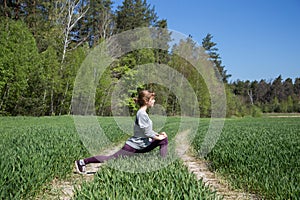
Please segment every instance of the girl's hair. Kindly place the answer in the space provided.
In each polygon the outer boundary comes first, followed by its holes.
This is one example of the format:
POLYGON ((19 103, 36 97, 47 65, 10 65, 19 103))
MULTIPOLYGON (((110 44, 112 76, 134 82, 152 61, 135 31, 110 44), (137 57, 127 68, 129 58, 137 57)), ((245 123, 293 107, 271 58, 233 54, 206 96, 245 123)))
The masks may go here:
POLYGON ((149 101, 151 97, 155 97, 155 93, 153 92, 151 92, 147 90, 141 90, 139 93, 137 98, 134 98, 134 100, 140 107, 146 105, 148 101, 149 101))

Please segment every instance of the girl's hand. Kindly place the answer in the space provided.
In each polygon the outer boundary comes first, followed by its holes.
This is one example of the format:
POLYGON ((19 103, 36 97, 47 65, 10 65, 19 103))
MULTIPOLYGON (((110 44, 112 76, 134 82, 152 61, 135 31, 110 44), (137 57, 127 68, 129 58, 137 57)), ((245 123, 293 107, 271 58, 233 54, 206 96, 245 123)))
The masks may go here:
POLYGON ((164 132, 162 133, 161 133, 154 138, 152 139, 158 140, 162 140, 166 138, 167 136, 165 132, 164 132))
POLYGON ((163 135, 166 139, 167 135, 165 132, 164 132, 161 132, 160 135, 163 135))

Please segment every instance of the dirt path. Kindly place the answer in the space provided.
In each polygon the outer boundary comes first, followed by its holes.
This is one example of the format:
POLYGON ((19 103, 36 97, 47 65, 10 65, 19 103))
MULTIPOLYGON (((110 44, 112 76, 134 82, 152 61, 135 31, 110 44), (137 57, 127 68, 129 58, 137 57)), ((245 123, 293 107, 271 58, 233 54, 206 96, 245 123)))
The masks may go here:
MULTIPOLYGON (((247 194, 243 192, 235 191, 230 189, 229 185, 223 180, 216 176, 213 172, 209 171, 207 164, 207 161, 195 158, 189 150, 188 131, 180 133, 176 135, 175 141, 176 145, 176 152, 178 156, 182 159, 184 163, 188 168, 190 172, 195 174, 198 180, 202 179, 203 182, 211 188, 211 190, 215 191, 226 199, 234 200, 241 199, 260 199, 255 195, 251 194, 247 194)), ((85 181, 89 181, 93 180, 94 175, 102 164, 89 164, 86 169, 88 175, 82 175, 78 174, 74 171, 72 175, 65 180, 58 180, 56 179, 51 182, 49 188, 44 194, 40 195, 37 199, 48 199, 67 200, 71 199, 74 194, 76 188, 80 189, 80 185, 85 181)), ((121 148, 123 143, 102 152, 100 152, 104 155, 109 155, 115 152, 121 148)))
MULTIPOLYGON (((84 182, 92 181, 94 177, 94 175, 99 169, 103 163, 96 163, 94 164, 90 164, 86 166, 86 168, 87 174, 83 175, 77 173, 75 167, 73 172, 70 176, 63 180, 54 179, 47 187, 47 190, 43 192, 45 193, 39 195, 36 199, 41 200, 70 200, 73 196, 77 187, 78 188, 80 189, 81 184, 84 182)), ((100 154, 107 155, 108 155, 112 154, 120 149, 124 143, 115 146, 111 148, 103 150, 100 154)))
POLYGON ((224 199, 231 200, 236 199, 234 200, 240 199, 238 200, 247 199, 259 199, 256 195, 244 193, 245 192, 235 191, 231 189, 230 190, 229 184, 224 180, 223 180, 219 177, 217 177, 215 173, 211 172, 208 168, 208 163, 207 161, 198 159, 193 156, 189 149, 188 135, 189 131, 185 131, 180 133, 176 135, 176 152, 178 156, 182 159, 184 163, 188 168, 190 172, 195 174, 198 180, 202 180, 205 184, 206 185, 210 187, 212 191, 216 191, 221 197, 222 195, 224 199))

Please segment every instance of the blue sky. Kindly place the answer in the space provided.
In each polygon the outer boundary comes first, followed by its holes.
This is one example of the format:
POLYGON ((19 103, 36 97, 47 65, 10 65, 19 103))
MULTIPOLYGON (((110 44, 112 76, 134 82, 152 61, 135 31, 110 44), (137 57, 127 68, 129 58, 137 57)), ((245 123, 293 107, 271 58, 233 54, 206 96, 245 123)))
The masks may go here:
MULTIPOLYGON (((300 0, 274 0, 270 1, 264 0, 173 0, 147 0, 147 3, 154 7, 159 19, 167 19, 169 29, 174 30, 186 35, 192 35, 193 39, 200 44, 207 33, 213 34, 213 40, 217 45, 221 59, 227 73, 232 75, 229 81, 242 80, 259 80, 264 79, 268 81, 273 80, 281 75, 283 79, 300 77, 300 0)), ((121 4, 122 0, 115 0, 116 4, 121 4)))

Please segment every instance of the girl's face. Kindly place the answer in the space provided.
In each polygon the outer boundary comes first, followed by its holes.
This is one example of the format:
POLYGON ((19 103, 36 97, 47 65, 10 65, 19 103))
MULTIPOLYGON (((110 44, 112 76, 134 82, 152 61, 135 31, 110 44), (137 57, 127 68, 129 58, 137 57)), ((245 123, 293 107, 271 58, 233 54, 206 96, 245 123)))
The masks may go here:
POLYGON ((147 103, 147 107, 153 107, 155 102, 155 98, 153 97, 151 97, 149 101, 147 103))

